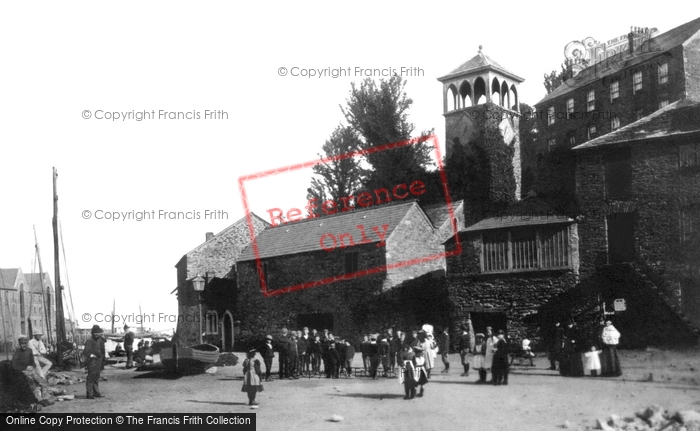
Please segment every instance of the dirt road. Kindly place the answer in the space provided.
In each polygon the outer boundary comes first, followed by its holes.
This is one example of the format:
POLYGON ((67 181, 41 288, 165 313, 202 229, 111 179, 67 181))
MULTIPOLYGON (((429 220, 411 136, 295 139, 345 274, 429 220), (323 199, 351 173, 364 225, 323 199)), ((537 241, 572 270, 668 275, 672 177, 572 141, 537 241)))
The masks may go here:
MULTIPOLYGON (((45 408, 43 412, 117 413, 180 412, 184 413, 257 412, 258 430, 301 429, 405 430, 410 429, 435 430, 462 429, 477 430, 559 430, 566 421, 574 425, 594 426, 596 418, 607 418, 610 414, 629 415, 642 408, 656 403, 669 410, 689 409, 700 410, 700 351, 621 351, 623 376, 619 378, 565 378, 547 368, 549 364, 544 357, 535 359, 535 367, 513 366, 508 386, 476 385, 476 372, 461 378, 458 355, 451 356, 452 370, 450 374, 441 374, 442 364, 434 371, 423 398, 403 401, 403 388, 396 379, 373 380, 366 378, 340 379, 306 378, 265 383, 265 390, 258 395, 259 409, 251 410, 242 391, 242 366, 219 367, 216 373, 165 379, 161 373, 146 373, 108 367, 103 374, 109 380, 100 383, 105 399, 86 400, 84 384, 67 386, 68 392, 76 394, 76 399, 45 408), (344 419, 334 424, 328 420, 335 413, 344 419)), ((362 362, 358 355, 354 363, 359 366, 362 362)))

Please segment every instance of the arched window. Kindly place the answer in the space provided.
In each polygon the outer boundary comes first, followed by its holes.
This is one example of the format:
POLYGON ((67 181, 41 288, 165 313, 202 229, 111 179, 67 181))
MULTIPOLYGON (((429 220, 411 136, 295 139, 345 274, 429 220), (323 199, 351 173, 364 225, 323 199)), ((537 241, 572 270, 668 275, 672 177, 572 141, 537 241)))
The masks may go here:
POLYGON ((456 88, 454 85, 450 85, 447 92, 446 96, 447 100, 447 112, 453 111, 453 110, 457 109, 458 104, 457 99, 457 95, 458 93, 456 88))
POLYGON ((461 107, 469 107, 473 105, 472 98, 472 90, 471 86, 468 81, 464 80, 460 86, 459 92, 461 103, 461 107))
POLYGON ((494 77, 491 88, 491 102, 498 105, 502 105, 502 97, 500 84, 497 78, 494 77))
POLYGON ((486 102, 486 84, 482 77, 478 77, 474 82, 474 98, 475 104, 482 104, 486 102))
POLYGON ((515 85, 511 85, 510 89, 513 94, 513 100, 514 104, 511 107, 512 110, 520 112, 519 111, 519 107, 517 89, 515 85))

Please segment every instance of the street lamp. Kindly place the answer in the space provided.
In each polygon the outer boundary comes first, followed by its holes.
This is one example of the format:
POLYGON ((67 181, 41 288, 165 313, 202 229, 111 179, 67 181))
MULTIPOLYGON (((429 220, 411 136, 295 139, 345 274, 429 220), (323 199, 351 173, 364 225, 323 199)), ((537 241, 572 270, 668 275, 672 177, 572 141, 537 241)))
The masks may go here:
POLYGON ((199 329, 198 336, 199 344, 203 344, 202 335, 202 303, 201 305, 202 299, 201 294, 204 289, 205 285, 205 279, 198 274, 192 281, 193 286, 195 291, 198 292, 199 312, 199 329))

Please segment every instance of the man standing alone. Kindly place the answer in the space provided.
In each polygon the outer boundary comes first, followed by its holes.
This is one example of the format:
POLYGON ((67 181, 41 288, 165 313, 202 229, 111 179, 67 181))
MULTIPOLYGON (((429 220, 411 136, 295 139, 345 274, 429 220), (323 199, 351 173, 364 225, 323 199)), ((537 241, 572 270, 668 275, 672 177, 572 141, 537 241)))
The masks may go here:
POLYGON ((105 356, 105 349, 104 342, 101 337, 103 332, 99 325, 94 325, 91 331, 92 338, 86 341, 83 355, 87 364, 87 368, 88 372, 86 382, 86 391, 87 399, 93 399, 102 397, 99 390, 99 382, 102 365, 102 361, 105 356))
POLYGON ((129 326, 125 324, 124 327, 125 334, 124 341, 124 348, 126 352, 127 358, 126 369, 130 369, 133 368, 133 349, 134 335, 129 326))

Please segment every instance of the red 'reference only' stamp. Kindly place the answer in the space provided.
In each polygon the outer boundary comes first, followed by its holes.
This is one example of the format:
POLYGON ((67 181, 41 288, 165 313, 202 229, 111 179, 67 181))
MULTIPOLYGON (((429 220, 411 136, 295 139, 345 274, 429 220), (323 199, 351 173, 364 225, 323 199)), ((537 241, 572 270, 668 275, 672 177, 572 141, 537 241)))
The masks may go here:
MULTIPOLYGON (((435 134, 430 134, 416 138, 334 156, 281 167, 239 177, 238 182, 250 236, 253 240, 250 245, 255 260, 257 273, 263 295, 269 297, 324 285, 339 281, 353 279, 418 264, 441 259, 461 253, 461 244, 457 240, 455 249, 447 252, 443 249, 433 253, 391 262, 384 265, 334 275, 315 280, 269 289, 263 261, 265 257, 255 233, 246 187, 246 183, 278 174, 312 167, 318 164, 392 150, 403 147, 428 142, 433 148, 452 234, 457 234, 457 222, 448 187, 438 140, 435 134)), ((380 208, 383 204, 395 201, 415 199, 427 190, 423 181, 417 180, 409 183, 398 184, 393 187, 359 192, 355 195, 322 202, 312 199, 307 202, 305 216, 300 208, 292 208, 285 211, 281 208, 271 208, 266 211, 272 226, 257 235, 262 235, 269 229, 279 229, 301 223, 309 223, 308 219, 315 219, 321 227, 327 218, 313 214, 314 209, 320 209, 324 216, 332 216, 367 209, 380 208)), ((306 238, 305 242, 312 245, 311 250, 320 250, 330 252, 341 249, 349 249, 357 245, 376 243, 377 247, 386 246, 388 224, 369 225, 365 226, 363 221, 355 226, 346 226, 347 232, 335 234, 321 230, 317 238, 306 238), (355 232, 354 237, 350 232, 355 232)))

